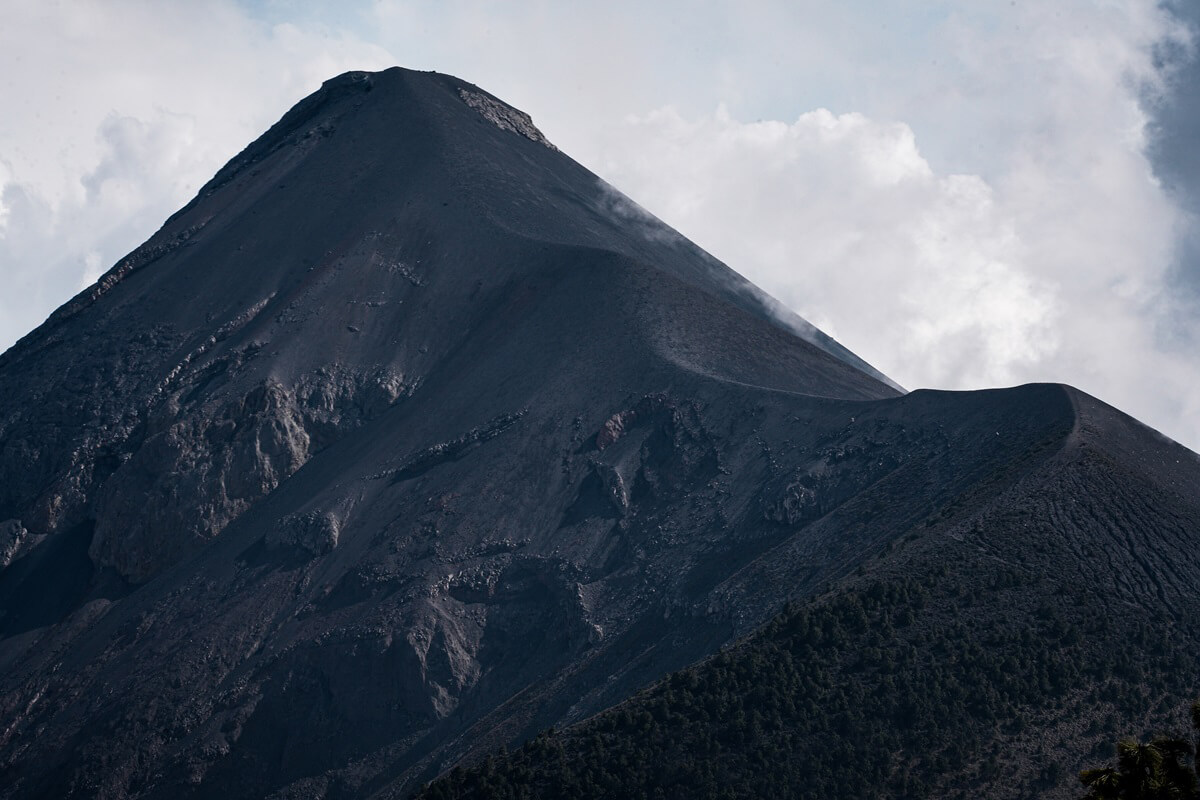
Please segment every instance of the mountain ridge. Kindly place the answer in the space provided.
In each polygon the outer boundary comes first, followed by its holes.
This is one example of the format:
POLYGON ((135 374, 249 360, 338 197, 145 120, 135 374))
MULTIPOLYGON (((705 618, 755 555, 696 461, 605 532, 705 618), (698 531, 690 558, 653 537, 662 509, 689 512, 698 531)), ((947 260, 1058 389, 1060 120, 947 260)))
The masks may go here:
MULTIPOLYGON (((1051 383, 969 393, 901 390, 840 345, 775 311, 760 291, 523 128, 528 117, 455 77, 395 69, 335 77, 239 154, 154 236, 1 357, 0 361, 0 616, 0 797, 402 796, 459 762, 595 714, 764 626, 789 603, 808 604, 881 569, 897 569, 909 536, 969 554, 989 543, 961 523, 977 513, 1035 523, 1024 507, 1051 508, 1067 534, 1100 549, 1119 532, 1141 540, 1143 562, 1121 556, 1115 592, 1150 598, 1120 613, 1187 615, 1200 567, 1186 546, 1200 531, 1196 501, 1182 489, 1200 478, 1194 456, 1080 392, 1051 383), (1159 532, 1121 520, 1141 494, 1169 511, 1159 532), (1036 494, 1021 488, 1058 458, 1072 470, 1036 494), (1059 506, 1077 496, 1098 510, 1074 518, 1059 506), (1149 574, 1171 568, 1156 592, 1149 574)), ((1005 600, 1019 619, 1042 590, 1037 583, 1005 600)), ((1060 549, 1065 574, 1086 560, 1082 550, 1060 549)), ((1033 547, 1029 574, 1046 574, 1048 555, 1033 547)), ((915 581, 936 565, 938 551, 911 566, 915 581)), ((990 561, 964 559, 981 576, 990 561)))

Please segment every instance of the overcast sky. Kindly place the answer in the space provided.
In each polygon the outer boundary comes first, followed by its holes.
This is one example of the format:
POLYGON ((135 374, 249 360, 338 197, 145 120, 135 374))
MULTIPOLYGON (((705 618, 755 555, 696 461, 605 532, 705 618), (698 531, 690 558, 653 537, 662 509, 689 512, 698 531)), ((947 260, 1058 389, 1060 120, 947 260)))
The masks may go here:
POLYGON ((1200 79, 1194 39, 1200 13, 1189 0, 958 0, 663 2, 345 2, 329 6, 296 2, 63 2, 0 0, 0 350, 8 346, 146 238, 228 159, 324 79, 348 69, 380 69, 394 64, 457 74, 529 112, 552 142, 907 387, 972 388, 1048 380, 1075 384, 1197 450, 1200 445, 1200 79))

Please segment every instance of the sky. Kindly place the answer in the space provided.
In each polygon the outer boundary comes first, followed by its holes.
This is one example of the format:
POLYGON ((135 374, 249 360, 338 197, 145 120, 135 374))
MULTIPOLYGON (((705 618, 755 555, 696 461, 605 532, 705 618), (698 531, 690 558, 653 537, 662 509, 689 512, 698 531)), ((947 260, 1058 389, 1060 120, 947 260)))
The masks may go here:
POLYGON ((183 2, 0 0, 0 349, 6 348, 149 236, 223 164, 323 80, 346 70, 401 66, 455 73, 528 112, 550 141, 907 388, 972 389, 1040 381, 1072 383, 1194 449, 1200 449, 1200 92, 1200 5, 1188 0, 963 0, 607 2, 354 0, 328 5, 287 0, 183 2))

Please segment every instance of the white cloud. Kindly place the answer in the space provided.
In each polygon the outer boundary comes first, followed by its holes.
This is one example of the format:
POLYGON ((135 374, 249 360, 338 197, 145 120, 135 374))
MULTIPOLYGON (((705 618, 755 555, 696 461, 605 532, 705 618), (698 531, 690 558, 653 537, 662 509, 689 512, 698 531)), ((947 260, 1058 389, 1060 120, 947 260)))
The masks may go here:
POLYGON ((5 199, 5 190, 11 180, 11 174, 9 169, 2 159, 0 161, 0 235, 2 235, 6 227, 9 214, 9 209, 5 199))
POLYGON ((667 109, 630 120, 605 169, 623 189, 801 314, 903 382, 921 386, 1004 382, 1053 351, 1053 287, 1028 272, 1010 218, 995 206, 992 189, 976 176, 937 176, 918 151, 913 133, 905 124, 875 122, 859 114, 835 115, 823 109, 803 114, 794 122, 737 123, 724 109, 696 121, 667 109))

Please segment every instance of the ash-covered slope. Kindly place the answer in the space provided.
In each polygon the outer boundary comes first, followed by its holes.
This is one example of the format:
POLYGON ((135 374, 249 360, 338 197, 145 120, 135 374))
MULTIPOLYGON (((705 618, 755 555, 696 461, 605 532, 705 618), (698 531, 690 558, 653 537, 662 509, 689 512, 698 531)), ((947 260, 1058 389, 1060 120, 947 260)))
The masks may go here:
MULTIPOLYGON (((526 116, 452 77, 396 70, 339 77, 305 100, 225 168, 153 238, 0 358, 0 797, 320 797, 399 796, 455 763, 599 711, 767 621, 789 600, 805 600, 870 566, 877 552, 952 515, 1013 506, 1011 489, 1080 439, 1081 406, 1097 403, 1052 385, 982 393, 901 393, 882 376, 802 321, 772 313, 770 300, 549 145, 526 116)), ((1195 515, 1190 454, 1124 421, 1129 437, 1100 427, 1094 440, 1131 442, 1118 460, 1140 465, 1151 487, 1174 498, 1176 528, 1147 530, 1137 543, 1139 564, 1172 563, 1177 587, 1196 587, 1195 515)), ((1141 484, 1086 481, 1053 496, 1138 498, 1141 484)), ((1146 602, 1185 613, 1190 601, 1165 591, 1146 602)), ((1115 562, 1115 579, 1136 587, 1144 579, 1115 562)))

